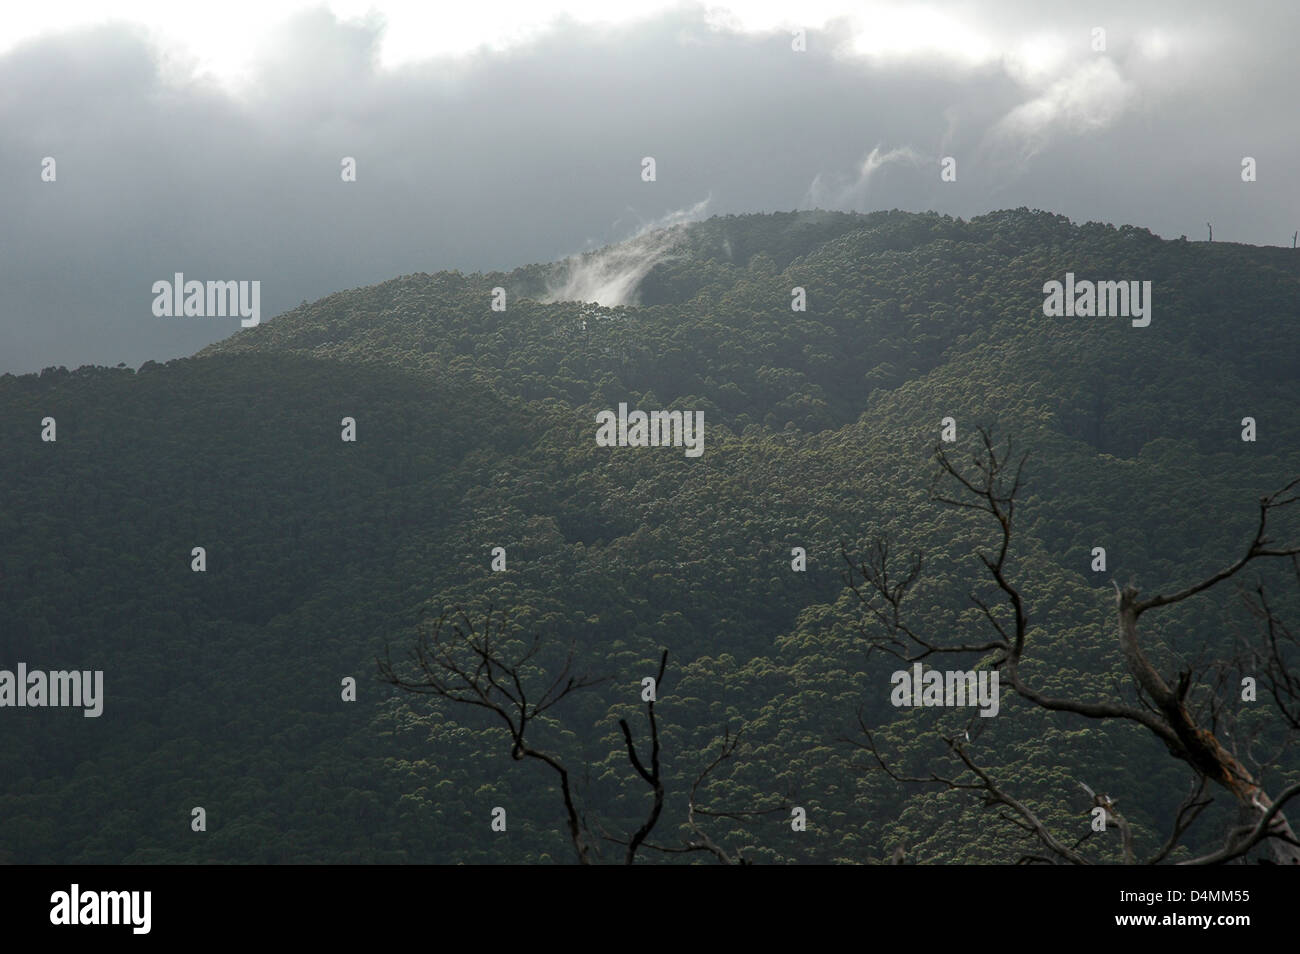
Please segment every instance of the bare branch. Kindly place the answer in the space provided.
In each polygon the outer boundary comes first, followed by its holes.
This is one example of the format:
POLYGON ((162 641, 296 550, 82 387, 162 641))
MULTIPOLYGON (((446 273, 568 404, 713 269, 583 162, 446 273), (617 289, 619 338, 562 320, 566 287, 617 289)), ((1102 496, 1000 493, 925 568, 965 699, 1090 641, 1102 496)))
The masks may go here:
POLYGON ((1269 512, 1294 503, 1300 496, 1291 492, 1300 485, 1300 477, 1296 477, 1280 490, 1260 499, 1258 525, 1254 536, 1245 553, 1238 560, 1211 576, 1168 596, 1158 595, 1136 603, 1134 608, 1137 616, 1150 609, 1178 602, 1203 591, 1234 575, 1256 558, 1263 557, 1293 556, 1300 553, 1300 546, 1278 549, 1268 546, 1271 542, 1266 535, 1269 512))
POLYGON ((1183 835, 1191 826, 1204 809, 1214 802, 1212 798, 1201 798, 1208 782, 1205 776, 1197 774, 1194 778, 1194 783, 1189 792, 1180 805, 1170 836, 1161 848, 1144 863, 1151 865, 1159 864, 1174 850, 1183 835))
POLYGON ((1267 839, 1283 840, 1288 845, 1296 846, 1300 844, 1295 838, 1284 832, 1279 831, 1275 824, 1285 803, 1300 792, 1300 781, 1283 790, 1267 811, 1263 812, 1256 824, 1243 835, 1238 837, 1230 836, 1226 845, 1219 851, 1180 863, 1188 865, 1201 865, 1220 864, 1244 855, 1261 842, 1267 839))
POLYGON ((629 759, 633 767, 653 790, 653 804, 647 820, 641 825, 628 843, 625 864, 633 864, 638 847, 643 843, 657 822, 662 811, 664 799, 664 786, 660 776, 660 741, 654 706, 664 676, 668 654, 666 648, 662 653, 654 688, 654 693, 647 703, 647 710, 652 742, 650 769, 645 767, 638 756, 627 719, 620 719, 619 724, 624 736, 629 759))
POLYGON ((416 671, 410 677, 398 671, 388 651, 378 663, 381 680, 407 692, 437 696, 459 704, 489 710, 506 725, 511 744, 511 757, 517 761, 528 758, 540 761, 557 774, 564 804, 569 834, 580 863, 590 864, 589 848, 584 833, 587 828, 574 799, 569 772, 556 755, 531 747, 526 736, 530 722, 574 692, 599 684, 606 680, 572 675, 572 646, 556 677, 546 686, 537 703, 529 704, 525 684, 525 672, 540 649, 540 637, 535 636, 525 651, 514 662, 505 657, 500 642, 507 622, 504 616, 493 626, 493 612, 489 606, 480 631, 466 611, 458 608, 456 618, 444 612, 428 632, 422 632, 411 655, 416 671))

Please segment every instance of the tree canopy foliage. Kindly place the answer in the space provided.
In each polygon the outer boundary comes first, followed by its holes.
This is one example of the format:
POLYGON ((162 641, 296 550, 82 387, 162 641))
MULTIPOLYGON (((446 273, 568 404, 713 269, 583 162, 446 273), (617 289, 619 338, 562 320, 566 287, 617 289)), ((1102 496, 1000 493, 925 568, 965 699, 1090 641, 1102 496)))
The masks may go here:
MULTIPOLYGON (((403 654, 449 608, 508 611, 506 638, 568 648, 597 682, 536 717, 529 743, 564 760, 576 798, 611 832, 630 836, 646 819, 652 794, 629 764, 621 720, 643 727, 642 679, 673 659, 655 710, 665 798, 654 839, 692 841, 686 793, 726 738, 740 740, 703 783, 701 804, 748 807, 783 799, 808 811, 806 832, 774 814, 710 818, 710 836, 758 862, 886 861, 900 844, 912 862, 1014 862, 1024 849, 967 794, 889 778, 848 738, 862 719, 901 776, 921 776, 952 753, 941 740, 969 722, 970 712, 892 707, 890 675, 900 664, 873 652, 841 556, 882 538, 927 557, 908 606, 925 632, 982 638, 986 621, 968 596, 987 584, 974 551, 989 544, 987 524, 931 498, 941 418, 956 419, 955 455, 978 453, 982 425, 1028 449, 1010 564, 1029 604, 1023 677, 1053 694, 1099 699, 1124 682, 1112 583, 1169 592, 1218 569, 1254 532, 1256 501, 1300 472, 1300 259, 1290 250, 1163 240, 1149 233, 1018 208, 965 221, 927 213, 797 213, 716 218, 684 228, 641 284, 639 305, 544 302, 571 264, 532 265, 506 274, 414 274, 308 303, 188 358, 131 370, 89 366, 0 379, 0 665, 105 670, 104 716, 57 710, 0 710, 0 859, 18 862, 571 862, 573 851, 551 775, 537 760, 518 762, 492 714, 440 706, 382 682, 374 660, 403 654), (595 413, 619 405, 705 411, 706 453, 596 446, 595 413), (1153 282, 1152 324, 1136 329, 1124 318, 1044 318, 1041 286, 1065 275, 1153 282), (190 831, 191 807, 207 809, 208 832, 190 831), (490 831, 492 807, 508 809, 508 831, 490 831), (207 548, 207 572, 190 571, 193 546, 207 548), (340 701, 344 676, 358 679, 357 702, 340 701), (357 442, 339 440, 343 416, 356 418, 357 442), (57 442, 39 440, 43 417, 57 419, 57 442), (806 548, 807 572, 791 570, 791 548, 806 548), (1091 571, 1093 547, 1106 548, 1107 572, 1091 571), (807 311, 791 311, 793 287, 807 289, 807 311), (1245 416, 1257 420, 1258 441, 1240 439, 1245 416), (495 546, 506 548, 506 572, 489 567, 495 546), (508 290, 505 312, 489 307, 496 286, 508 290)), ((1137 856, 1158 851, 1189 787, 1186 769, 1139 727, 1044 711, 1008 696, 971 751, 1056 830, 1087 833, 1078 779, 1120 801, 1137 856)), ((1147 627, 1151 660, 1230 655, 1262 625, 1230 585, 1164 609, 1147 627)), ((1232 714, 1255 748, 1279 750, 1289 730, 1263 699, 1232 714)), ((1251 567, 1280 618, 1300 614, 1289 566, 1251 567)), ((1218 847, 1236 809, 1223 800, 1169 861, 1218 847)), ((1266 780, 1277 787, 1300 781, 1300 759, 1284 748, 1266 780)), ((1092 838, 1083 849, 1098 861, 1121 860, 1120 840, 1092 838)), ((701 860, 642 850, 640 861, 701 860)), ((618 861, 626 849, 611 840, 597 850, 618 861)))

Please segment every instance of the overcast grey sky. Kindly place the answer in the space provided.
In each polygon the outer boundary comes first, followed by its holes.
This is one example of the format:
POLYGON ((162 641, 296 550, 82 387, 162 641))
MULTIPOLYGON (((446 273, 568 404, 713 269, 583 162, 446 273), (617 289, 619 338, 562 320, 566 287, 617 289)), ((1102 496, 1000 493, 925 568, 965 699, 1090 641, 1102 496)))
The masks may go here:
POLYGON ((648 223, 688 208, 698 216, 805 208, 934 210, 963 217, 1020 205, 1202 240, 1209 219, 1217 240, 1286 246, 1300 223, 1294 54, 1300 5, 1287 3, 1094 2, 845 3, 735 4, 729 10, 640 4, 604 23, 575 3, 475 4, 472 12, 442 16, 437 5, 384 4, 359 17, 355 5, 233 4, 157 6, 142 1, 101 22, 104 5, 90 5, 80 20, 33 5, 0 43, 0 372, 170 358, 237 331, 238 318, 159 319, 151 312, 153 282, 172 278, 261 280, 263 320, 306 299, 416 271, 500 269, 553 259, 630 236, 648 223), (940 182, 942 156, 957 159, 957 182, 940 182), (1243 156, 1258 160, 1258 182, 1241 182, 1243 156), (340 180, 343 156, 357 158, 357 182, 340 180), (641 180, 641 157, 656 157, 657 182, 641 180), (56 159, 57 181, 41 181, 45 156, 56 159), (806 29, 806 52, 791 49, 795 28, 806 29), (1106 50, 1093 50, 1093 27, 1105 29, 1106 50))

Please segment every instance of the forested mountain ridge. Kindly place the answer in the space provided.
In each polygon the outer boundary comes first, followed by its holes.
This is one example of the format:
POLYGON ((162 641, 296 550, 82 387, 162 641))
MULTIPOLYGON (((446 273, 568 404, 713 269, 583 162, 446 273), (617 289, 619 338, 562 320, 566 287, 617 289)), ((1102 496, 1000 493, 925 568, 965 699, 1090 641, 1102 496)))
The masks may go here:
MULTIPOLYGON (((3 710, 0 856, 13 861, 571 861, 553 778, 533 764, 513 762, 499 726, 391 689, 375 678, 375 657, 404 654, 422 623, 450 606, 509 609, 519 629, 574 648, 580 668, 612 679, 556 708, 541 737, 565 756, 594 815, 623 835, 643 819, 647 795, 623 754, 618 718, 641 725, 640 682, 671 651, 660 702, 669 800, 658 841, 683 825, 685 791, 726 730, 744 729, 743 746, 711 781, 709 802, 725 809, 785 798, 809 812, 805 833, 780 815, 713 832, 761 861, 877 861, 902 843, 916 862, 1014 861, 1021 849, 973 798, 886 778, 850 743, 859 711, 911 775, 946 757, 937 733, 966 715, 890 706, 892 660, 867 656, 839 554, 883 535, 929 556, 914 608, 930 632, 980 635, 983 622, 966 597, 986 584, 972 551, 991 540, 988 524, 930 500, 941 418, 955 419, 958 450, 975 451, 978 424, 1030 451, 1012 566, 1032 600, 1033 678, 1055 691, 1100 696, 1121 680, 1111 579, 1153 591, 1187 583, 1229 562, 1250 539, 1257 499, 1299 472, 1300 260, 1292 250, 1178 241, 1022 209, 964 220, 906 213, 799 213, 716 218, 566 262, 501 273, 412 275, 308 303, 180 362, 0 377, 0 667, 105 669, 105 714, 3 710), (705 453, 596 446, 594 415, 619 405, 704 411, 705 453), (1139 329, 1122 317, 1045 317, 1042 285, 1070 272, 1081 279, 1152 281, 1151 325, 1139 329), (605 278, 653 258, 626 307, 550 299, 588 271, 605 278), (508 807, 508 832, 489 830, 492 807, 508 807), (190 572, 191 547, 207 548, 208 571, 190 572), (209 831, 190 831, 191 807, 207 809, 209 831), (340 701, 342 677, 358 679, 358 702, 340 701), (58 420, 57 443, 38 439, 44 416, 58 420), (342 417, 356 419, 357 442, 339 441, 342 417), (807 549, 807 573, 791 570, 791 548, 807 549), (1095 546, 1107 548, 1107 572, 1089 569, 1095 546), (490 570, 492 547, 506 548, 507 571, 490 570), (1258 440, 1240 440, 1245 416, 1258 422, 1258 440), (805 289, 807 311, 791 311, 793 288, 805 289), (505 311, 490 308, 495 287, 506 289, 505 311)), ((1076 778, 1124 799, 1139 848, 1158 846, 1187 787, 1184 768, 1141 732, 1028 708, 1009 695, 977 742, 987 764, 1050 822, 1083 835, 1076 778)), ((1256 626, 1229 588, 1172 609, 1152 651, 1220 646, 1256 626)), ((1216 845, 1233 812, 1214 806, 1192 845, 1216 845)), ((1292 756, 1270 780, 1296 781, 1300 767, 1292 756)), ((1116 860, 1117 847, 1094 838, 1096 860, 1116 860)), ((1259 571, 1280 589, 1285 567, 1259 571)))

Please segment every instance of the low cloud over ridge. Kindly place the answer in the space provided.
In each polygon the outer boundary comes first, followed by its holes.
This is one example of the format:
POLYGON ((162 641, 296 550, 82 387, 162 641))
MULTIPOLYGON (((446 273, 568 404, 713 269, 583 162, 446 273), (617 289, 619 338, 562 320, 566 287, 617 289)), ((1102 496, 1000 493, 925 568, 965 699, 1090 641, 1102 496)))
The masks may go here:
MULTIPOLYGON (((261 45, 250 83, 234 89, 198 72, 139 27, 123 23, 41 36, 0 54, 4 237, 0 260, 0 371, 30 371, 52 364, 139 362, 186 354, 237 329, 238 321, 154 318, 150 285, 179 271, 202 280, 261 280, 266 316, 332 292, 415 271, 508 269, 627 239, 629 221, 651 221, 710 196, 709 215, 822 207, 932 209, 962 217, 1019 205, 1199 237, 1210 219, 1220 240, 1286 245, 1300 221, 1293 143, 1300 123, 1289 101, 1289 38, 1300 24, 1300 11, 1246 3, 1225 12, 1207 4, 1100 4, 1081 13, 1065 4, 933 4, 927 43, 890 43, 891 30, 915 27, 897 4, 872 4, 875 32, 858 30, 852 16, 809 21, 806 52, 793 51, 788 22, 732 24, 701 7, 681 7, 613 28, 564 21, 508 48, 382 67, 382 20, 343 21, 321 8, 298 15, 261 45), (1258 158, 1260 180, 1245 187, 1237 175, 1242 155, 1258 158), (949 154, 958 160, 958 181, 940 182, 938 161, 949 154), (1090 48, 1090 30, 1099 23, 1108 30, 1105 52, 1090 48), (340 181, 340 160, 357 158, 357 182, 340 181), (39 179, 45 155, 59 162, 56 183, 39 179), (643 156, 657 159, 657 181, 639 178, 643 156)), ((649 261, 669 252, 649 246, 591 263, 554 294, 630 301, 649 261)))

